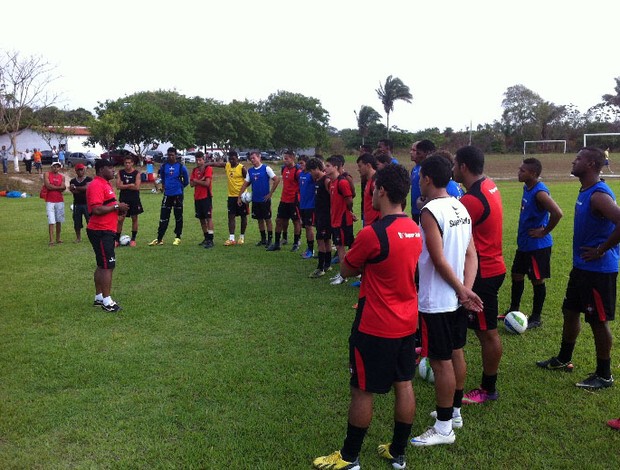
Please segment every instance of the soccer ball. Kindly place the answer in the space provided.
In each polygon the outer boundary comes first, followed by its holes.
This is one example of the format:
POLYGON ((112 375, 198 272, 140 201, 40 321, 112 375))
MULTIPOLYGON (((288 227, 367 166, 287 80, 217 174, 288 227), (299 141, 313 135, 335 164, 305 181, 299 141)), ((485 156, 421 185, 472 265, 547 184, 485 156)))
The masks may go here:
POLYGON ((504 320, 504 323, 506 330, 514 334, 521 334, 527 330, 528 322, 526 315, 519 311, 512 311, 507 313, 504 320))
POLYGON ((434 383, 434 374, 430 364, 429 357, 422 357, 418 365, 418 372, 421 378, 427 382, 434 383))
POLYGON ((241 195, 241 201, 246 204, 249 204, 252 200, 252 193, 245 191, 241 195))
POLYGON ((128 246, 131 240, 131 237, 127 235, 122 235, 119 240, 120 245, 123 246, 128 246))

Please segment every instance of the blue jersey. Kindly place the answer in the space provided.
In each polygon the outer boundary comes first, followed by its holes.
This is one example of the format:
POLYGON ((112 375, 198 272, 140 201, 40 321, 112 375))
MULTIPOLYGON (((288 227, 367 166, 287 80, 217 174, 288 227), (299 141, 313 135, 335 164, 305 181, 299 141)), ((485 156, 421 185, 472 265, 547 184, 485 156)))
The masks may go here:
POLYGON ((299 182, 300 204, 300 209, 314 209, 315 205, 315 184, 311 174, 304 171, 300 172, 298 182, 299 182))
POLYGON ((419 177, 420 165, 416 165, 411 172, 411 211, 412 215, 420 215, 420 211, 417 207, 416 200, 421 196, 419 184, 419 177))
POLYGON ((160 177, 164 186, 164 194, 167 196, 175 196, 182 195, 184 189, 189 183, 189 176, 186 167, 177 161, 173 164, 166 162, 160 167, 159 172, 160 177))
POLYGON ((573 267, 587 271, 606 273, 618 273, 619 251, 618 244, 610 249, 599 259, 588 261, 581 259, 581 247, 597 247, 602 243, 606 241, 615 228, 614 224, 609 220, 592 213, 591 204, 591 197, 596 192, 604 192, 615 200, 615 195, 605 182, 601 181, 587 189, 580 191, 575 206, 573 252, 573 267))
POLYGON ((544 192, 549 194, 549 189, 541 182, 539 182, 530 189, 524 186, 520 214, 517 239, 517 244, 518 250, 526 252, 551 247, 553 243, 551 233, 542 238, 533 238, 527 234, 530 229, 546 227, 549 222, 549 212, 545 209, 539 206, 536 199, 539 192, 544 192))
POLYGON ((253 167, 248 169, 248 175, 249 181, 252 187, 252 202, 263 202, 270 191, 270 178, 268 174, 266 165, 262 164, 257 168, 253 167))
POLYGON ((460 185, 453 180, 451 179, 448 183, 446 189, 447 193, 457 199, 460 199, 464 194, 464 192, 460 185))

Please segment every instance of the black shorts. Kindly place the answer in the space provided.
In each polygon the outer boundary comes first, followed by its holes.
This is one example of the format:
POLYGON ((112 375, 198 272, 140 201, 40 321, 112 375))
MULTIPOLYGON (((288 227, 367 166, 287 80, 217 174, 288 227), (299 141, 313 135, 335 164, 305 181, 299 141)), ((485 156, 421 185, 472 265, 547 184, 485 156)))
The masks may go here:
POLYGON ((182 195, 164 195, 162 202, 162 208, 178 208, 183 209, 184 196, 182 195))
POLYGON ((248 204, 242 203, 240 206, 237 202, 238 198, 236 197, 228 197, 227 207, 228 209, 228 215, 241 216, 247 216, 249 212, 249 208, 248 204))
MULTIPOLYGON (((144 212, 143 208, 141 204, 141 201, 138 199, 137 201, 133 201, 125 202, 128 204, 129 208, 126 214, 125 215, 129 217, 134 216, 136 216, 144 212)), ((126 201, 122 201, 120 202, 124 202, 126 201)))
POLYGON ((517 250, 514 259, 511 272, 515 274, 528 275, 530 280, 538 280, 549 279, 551 276, 550 264, 551 254, 551 247, 526 252, 517 250))
POLYGON ((344 227, 332 228, 332 240, 335 246, 346 246, 350 248, 354 241, 353 228, 352 224, 344 227))
POLYGON ((212 218, 212 197, 205 197, 207 198, 199 199, 194 201, 195 209, 195 217, 201 220, 207 220, 212 218))
POLYGON ((330 240, 332 236, 332 231, 331 226, 330 217, 329 213, 325 214, 317 213, 315 210, 315 214, 316 240, 330 240))
POLYGON ((350 386, 372 393, 388 393, 395 382, 411 381, 415 372, 415 363, 416 357, 414 335, 395 339, 378 337, 359 332, 357 329, 353 329, 349 341, 349 366, 351 374, 350 386))
POLYGON ((483 311, 477 312, 468 311, 468 327, 474 330, 481 331, 488 331, 497 329, 497 317, 499 312, 498 301, 498 293, 506 274, 501 275, 488 278, 484 278, 476 277, 472 290, 480 297, 484 305, 483 311))
POLYGON ((252 202, 252 215, 251 215, 253 219, 262 220, 268 220, 272 218, 271 207, 271 200, 260 202, 252 202))
POLYGON ((97 266, 104 269, 115 269, 115 253, 114 249, 115 245, 115 231, 104 231, 87 229, 87 234, 95 253, 97 266))
POLYGON ((281 201, 279 204, 277 214, 277 218, 282 219, 289 219, 293 221, 293 222, 300 221, 300 215, 298 205, 295 201, 291 203, 281 201))
POLYGON ((308 227, 308 226, 312 226, 314 225, 315 213, 314 209, 300 209, 300 216, 302 224, 302 225, 308 227))
POLYGON ((584 312, 587 323, 611 321, 615 318, 616 291, 617 273, 602 273, 586 271, 577 268, 573 268, 570 274, 565 296, 563 303, 563 309, 574 312, 584 312))
POLYGON ((74 204, 73 209, 73 215, 74 229, 79 230, 83 228, 83 217, 87 223, 90 217, 88 213, 87 204, 82 205, 74 204))
POLYGON ((422 324, 421 328, 422 332, 422 356, 437 360, 450 360, 452 356, 453 351, 463 348, 466 344, 467 332, 467 312, 462 308, 453 312, 437 313, 421 313, 422 324))

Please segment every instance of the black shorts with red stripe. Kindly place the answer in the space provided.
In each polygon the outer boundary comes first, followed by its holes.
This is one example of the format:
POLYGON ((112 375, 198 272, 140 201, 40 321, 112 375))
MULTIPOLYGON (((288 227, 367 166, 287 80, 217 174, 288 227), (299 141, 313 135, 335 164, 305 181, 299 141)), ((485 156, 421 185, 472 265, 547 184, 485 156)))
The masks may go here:
POLYGON ((97 267, 104 269, 115 269, 115 231, 109 231, 87 229, 87 234, 95 253, 97 267))
POLYGON ((395 382, 411 381, 415 373, 416 359, 414 335, 398 338, 386 338, 365 334, 354 328, 349 339, 349 356, 351 377, 350 386, 372 393, 388 393, 395 382))
POLYGON ((497 317, 499 312, 498 301, 498 292, 505 278, 505 274, 500 275, 487 278, 476 277, 472 290, 482 299, 484 307, 482 311, 476 312, 468 311, 468 328, 479 331, 487 331, 497 329, 497 317))
POLYGON ((617 273, 604 273, 594 272, 573 268, 570 274, 565 296, 563 303, 563 310, 567 310, 573 312, 584 312, 587 323, 612 321, 615 317, 617 273))
POLYGON ((547 247, 542 249, 524 252, 517 249, 511 271, 514 274, 527 275, 531 281, 538 280, 549 279, 551 276, 550 262, 551 256, 551 247, 547 247))
POLYGON ((292 220, 293 222, 300 221, 300 216, 299 207, 296 202, 284 202, 280 201, 277 212, 277 219, 292 220))
POLYGON ((353 226, 351 225, 340 227, 332 227, 332 241, 335 247, 342 246, 346 246, 350 248, 354 241, 353 226))
POLYGON ((421 317, 422 345, 422 356, 437 360, 450 360, 452 356, 453 351, 461 349, 465 346, 467 337, 467 311, 461 307, 455 311, 439 313, 428 313, 420 312, 421 317))

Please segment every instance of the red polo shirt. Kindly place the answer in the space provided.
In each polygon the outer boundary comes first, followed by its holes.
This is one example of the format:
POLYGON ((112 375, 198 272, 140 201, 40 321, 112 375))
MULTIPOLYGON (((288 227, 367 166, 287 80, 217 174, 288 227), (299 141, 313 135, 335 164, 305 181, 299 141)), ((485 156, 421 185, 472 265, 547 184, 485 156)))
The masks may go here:
POLYGON ((88 211, 91 215, 88 223, 87 228, 92 230, 111 231, 116 232, 117 228, 118 214, 116 210, 103 215, 97 215, 93 214, 93 208, 97 206, 114 206, 117 202, 115 193, 109 182, 100 176, 96 176, 92 182, 87 187, 86 194, 88 211))

